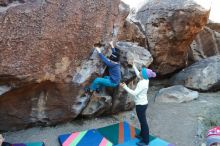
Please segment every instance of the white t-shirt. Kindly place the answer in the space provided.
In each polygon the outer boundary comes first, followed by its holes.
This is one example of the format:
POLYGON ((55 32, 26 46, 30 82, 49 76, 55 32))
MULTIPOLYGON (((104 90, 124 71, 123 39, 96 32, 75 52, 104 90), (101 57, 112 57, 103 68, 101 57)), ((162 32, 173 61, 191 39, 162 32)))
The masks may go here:
POLYGON ((132 95, 133 95, 134 99, 136 105, 144 105, 148 104, 147 94, 149 85, 149 81, 148 79, 144 79, 142 78, 141 80, 140 73, 137 69, 135 65, 133 65, 133 67, 138 78, 140 79, 139 82, 138 82, 135 90, 133 90, 126 86, 128 85, 126 85, 123 87, 126 91, 132 95))

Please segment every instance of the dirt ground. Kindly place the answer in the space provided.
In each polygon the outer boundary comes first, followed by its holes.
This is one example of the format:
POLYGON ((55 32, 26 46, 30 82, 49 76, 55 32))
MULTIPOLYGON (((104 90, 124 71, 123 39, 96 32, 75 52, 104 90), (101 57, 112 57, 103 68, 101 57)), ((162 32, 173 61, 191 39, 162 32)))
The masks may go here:
MULTIPOLYGON (((199 99, 190 102, 178 104, 178 103, 154 103, 155 96, 158 91, 165 86, 164 82, 160 81, 152 81, 150 84, 150 88, 148 93, 149 105, 147 111, 147 117, 150 130, 151 134, 161 138, 174 144, 177 146, 201 146, 205 139, 205 134, 208 128, 212 127, 210 126, 220 125, 220 92, 206 93, 199 93, 199 99)), ((88 129, 97 128, 105 126, 116 123, 120 121, 125 120, 131 124, 135 126, 140 127, 139 126, 135 110, 129 111, 120 113, 116 115, 105 116, 91 119, 78 119, 71 122, 55 126, 56 127, 37 127, 19 131, 15 132, 8 132, 3 134, 8 142, 17 143, 21 142, 25 142, 44 141, 47 146, 59 146, 58 139, 58 135, 69 133, 75 131, 80 131, 88 129)))

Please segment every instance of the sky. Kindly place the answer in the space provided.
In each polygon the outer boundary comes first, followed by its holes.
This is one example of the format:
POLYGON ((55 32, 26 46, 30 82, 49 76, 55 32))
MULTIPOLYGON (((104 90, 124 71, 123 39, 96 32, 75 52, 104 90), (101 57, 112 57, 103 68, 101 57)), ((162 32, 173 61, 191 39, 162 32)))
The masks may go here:
MULTIPOLYGON (((212 22, 219 23, 220 23, 220 0, 193 0, 205 8, 209 9, 211 3, 211 10, 209 18, 212 22)), ((121 0, 125 3, 129 5, 131 9, 134 8, 136 10, 141 7, 144 3, 148 3, 146 2, 150 0, 121 0)))
POLYGON ((220 0, 212 0, 211 6, 211 10, 209 18, 210 20, 216 23, 220 23, 220 0))

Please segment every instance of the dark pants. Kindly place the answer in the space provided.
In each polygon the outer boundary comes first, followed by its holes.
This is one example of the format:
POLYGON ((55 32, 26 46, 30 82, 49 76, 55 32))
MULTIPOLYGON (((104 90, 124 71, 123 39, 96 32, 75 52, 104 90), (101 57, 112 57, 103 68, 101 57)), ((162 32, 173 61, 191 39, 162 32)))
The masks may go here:
POLYGON ((1 146, 11 146, 12 144, 5 142, 3 142, 1 146))
POLYGON ((138 118, 138 119, 140 123, 141 130, 140 135, 143 139, 143 142, 147 144, 149 143, 149 129, 148 124, 146 118, 146 110, 148 105, 147 104, 145 105, 136 105, 136 111, 138 118))

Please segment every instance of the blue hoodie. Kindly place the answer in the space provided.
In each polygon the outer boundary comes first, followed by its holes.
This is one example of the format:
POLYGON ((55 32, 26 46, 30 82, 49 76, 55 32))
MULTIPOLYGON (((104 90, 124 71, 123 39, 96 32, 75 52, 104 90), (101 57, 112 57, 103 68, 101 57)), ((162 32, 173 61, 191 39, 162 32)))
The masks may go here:
MULTIPOLYGON (((110 61, 101 53, 99 53, 99 56, 103 62, 107 65, 109 73, 110 79, 111 79, 113 83, 119 84, 121 79, 121 77, 120 64, 118 63, 114 63, 110 61)), ((112 48, 112 52, 115 52, 115 48, 112 48)))

